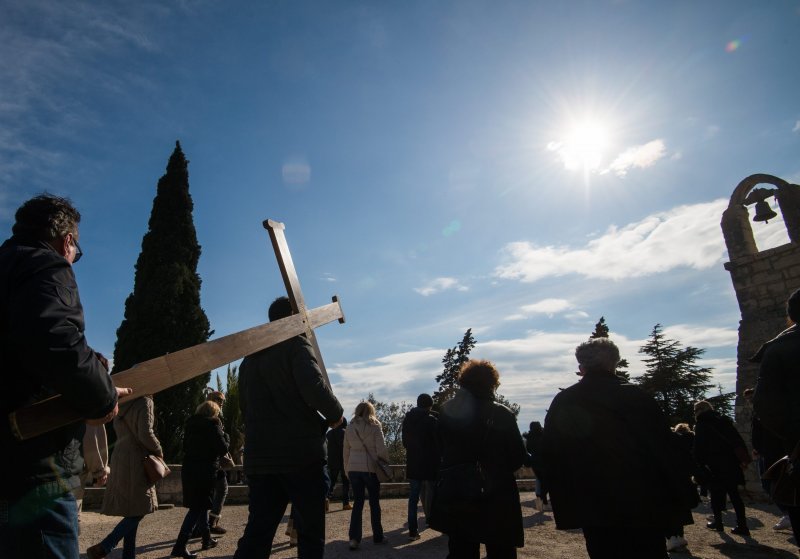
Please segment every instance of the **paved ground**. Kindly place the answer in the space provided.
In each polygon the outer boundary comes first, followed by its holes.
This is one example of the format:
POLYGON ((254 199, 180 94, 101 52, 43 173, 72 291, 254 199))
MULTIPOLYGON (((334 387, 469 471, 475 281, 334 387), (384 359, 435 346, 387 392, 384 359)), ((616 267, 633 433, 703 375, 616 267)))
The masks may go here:
MULTIPOLYGON (((790 531, 775 531, 771 528, 777 520, 775 507, 764 505, 748 505, 748 520, 753 536, 747 539, 725 533, 721 534, 704 528, 708 505, 702 505, 695 510, 695 524, 686 528, 686 536, 689 542, 689 553, 672 553, 673 559, 786 559, 799 557, 790 531)), ((432 530, 423 530, 421 540, 408 542, 405 524, 406 499, 387 499, 382 501, 383 524, 390 546, 373 546, 370 538, 368 514, 365 510, 364 542, 358 551, 349 551, 347 537, 350 513, 341 509, 340 503, 333 503, 327 519, 326 559, 368 557, 372 559, 401 557, 419 559, 445 558, 447 552, 446 537, 432 530)), ((526 546, 518 552, 521 558, 582 559, 587 558, 582 536, 579 532, 556 531, 551 513, 537 513, 532 507, 533 493, 522 493, 526 546)), ((167 558, 186 509, 173 508, 156 512, 143 520, 137 537, 139 559, 167 558)), ((223 524, 231 531, 221 538, 218 548, 201 553, 200 558, 231 558, 247 517, 247 506, 237 505, 224 508, 223 524)), ((119 519, 85 511, 82 516, 81 552, 104 537, 119 519)), ((280 529, 273 547, 272 556, 280 559, 296 557, 296 548, 290 547, 284 532, 285 523, 280 529)), ((726 513, 724 520, 727 527, 735 525, 732 513, 726 513)), ((200 549, 199 540, 192 540, 189 547, 192 552, 200 549)), ((116 559, 122 555, 119 548, 108 557, 116 559)))

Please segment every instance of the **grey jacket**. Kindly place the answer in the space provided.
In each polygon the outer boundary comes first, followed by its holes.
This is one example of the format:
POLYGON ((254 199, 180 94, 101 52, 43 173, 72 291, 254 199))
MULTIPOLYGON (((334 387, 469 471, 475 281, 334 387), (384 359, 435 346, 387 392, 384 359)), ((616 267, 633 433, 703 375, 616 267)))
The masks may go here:
POLYGON ((311 345, 304 335, 300 335, 246 357, 239 368, 239 403, 245 423, 244 469, 247 474, 280 473, 293 471, 300 467, 323 462, 325 458, 324 442, 327 424, 342 417, 343 409, 324 379, 318 365, 311 345))

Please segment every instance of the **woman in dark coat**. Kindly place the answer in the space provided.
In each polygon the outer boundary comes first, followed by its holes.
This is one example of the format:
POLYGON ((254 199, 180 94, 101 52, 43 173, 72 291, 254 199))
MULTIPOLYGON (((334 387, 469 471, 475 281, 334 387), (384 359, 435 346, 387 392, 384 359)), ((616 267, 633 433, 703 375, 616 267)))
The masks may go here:
POLYGON ((478 461, 485 478, 485 496, 482 503, 447 507, 438 497, 434 502, 430 526, 449 535, 449 558, 479 558, 480 544, 486 544, 487 555, 493 559, 516 558, 516 548, 524 546, 522 518, 519 494, 514 474, 523 464, 527 455, 514 414, 506 407, 495 402, 495 392, 499 384, 499 373, 491 362, 482 360, 471 360, 463 365, 458 378, 461 387, 453 398, 443 405, 440 414, 440 430, 442 441, 442 459, 440 480, 460 466, 473 464, 478 461))
POLYGON ((535 494, 540 499, 542 505, 548 505, 548 491, 545 481, 544 462, 542 458, 542 447, 543 427, 539 421, 532 421, 529 426, 530 428, 529 432, 525 434, 526 445, 526 449, 530 456, 529 463, 535 474, 535 494))
POLYGON ((737 526, 732 529, 732 533, 746 536, 750 534, 746 521, 745 507, 737 488, 745 483, 743 468, 748 463, 749 455, 744 442, 731 420, 714 411, 713 407, 708 401, 699 401, 694 406, 696 421, 695 429, 694 456, 698 464, 707 467, 710 475, 708 483, 714 520, 707 523, 707 527, 719 531, 723 531, 722 516, 727 493, 736 512, 737 526))
POLYGON ((219 419, 220 411, 219 405, 212 401, 206 401, 198 406, 194 415, 187 421, 183 443, 184 453, 181 475, 183 490, 183 503, 188 509, 170 557, 181 557, 187 559, 195 559, 197 555, 189 552, 186 547, 193 529, 196 525, 202 536, 202 550, 216 547, 217 541, 210 536, 208 513, 212 506, 212 499, 220 457, 228 453, 228 445, 219 419))

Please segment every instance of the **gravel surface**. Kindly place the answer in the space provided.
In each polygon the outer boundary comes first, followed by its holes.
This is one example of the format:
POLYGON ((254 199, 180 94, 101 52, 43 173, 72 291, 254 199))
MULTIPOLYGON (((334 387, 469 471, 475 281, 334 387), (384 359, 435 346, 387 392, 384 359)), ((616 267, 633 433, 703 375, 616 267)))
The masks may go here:
MULTIPOLYGON (((752 538, 744 538, 728 533, 735 523, 732 511, 725 513, 726 533, 719 533, 705 528, 706 517, 709 513, 708 504, 701 504, 694 512, 695 524, 686 528, 686 537, 689 542, 688 552, 670 554, 673 559, 785 559, 798 557, 798 550, 790 531, 776 531, 771 528, 778 521, 777 508, 768 505, 749 504, 747 510, 748 522, 752 532, 752 538)), ((421 539, 409 542, 405 525, 407 501, 403 499, 384 499, 382 503, 383 524, 389 546, 374 546, 371 542, 368 510, 364 514, 364 539, 358 551, 349 551, 347 533, 351 513, 341 510, 341 503, 332 503, 327 519, 326 558, 368 558, 401 557, 420 559, 447 557, 447 539, 438 532, 424 529, 424 520, 420 520, 421 539)), ((522 493, 523 517, 526 545, 518 552, 519 558, 582 559, 587 558, 582 535, 579 531, 556 531, 551 512, 536 512, 533 508, 533 493, 522 493)), ((158 511, 145 517, 139 528, 137 557, 147 559, 168 557, 186 510, 178 507, 158 511)), ((229 533, 221 537, 218 548, 199 553, 201 558, 231 558, 247 517, 247 506, 233 505, 224 508, 222 525, 229 529, 229 533)), ((115 525, 119 518, 103 516, 95 512, 84 512, 82 516, 80 549, 83 554, 87 547, 100 541, 115 525)), ((272 556, 280 559, 297 557, 296 547, 289 547, 288 536, 284 535, 286 516, 273 543, 272 556)), ((191 540, 189 551, 199 551, 200 540, 191 540)), ((119 546, 109 557, 115 559, 122 556, 119 546)))

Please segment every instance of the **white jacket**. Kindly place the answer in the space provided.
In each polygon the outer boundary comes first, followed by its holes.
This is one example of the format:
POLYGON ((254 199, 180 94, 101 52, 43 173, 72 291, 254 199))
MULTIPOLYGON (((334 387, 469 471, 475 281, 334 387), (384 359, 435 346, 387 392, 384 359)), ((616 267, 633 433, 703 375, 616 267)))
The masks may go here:
POLYGON ((343 451, 345 472, 365 472, 376 473, 376 466, 366 451, 365 447, 370 450, 372 456, 389 461, 388 450, 386 446, 380 424, 373 424, 360 417, 356 417, 348 425, 345 432, 343 451))

